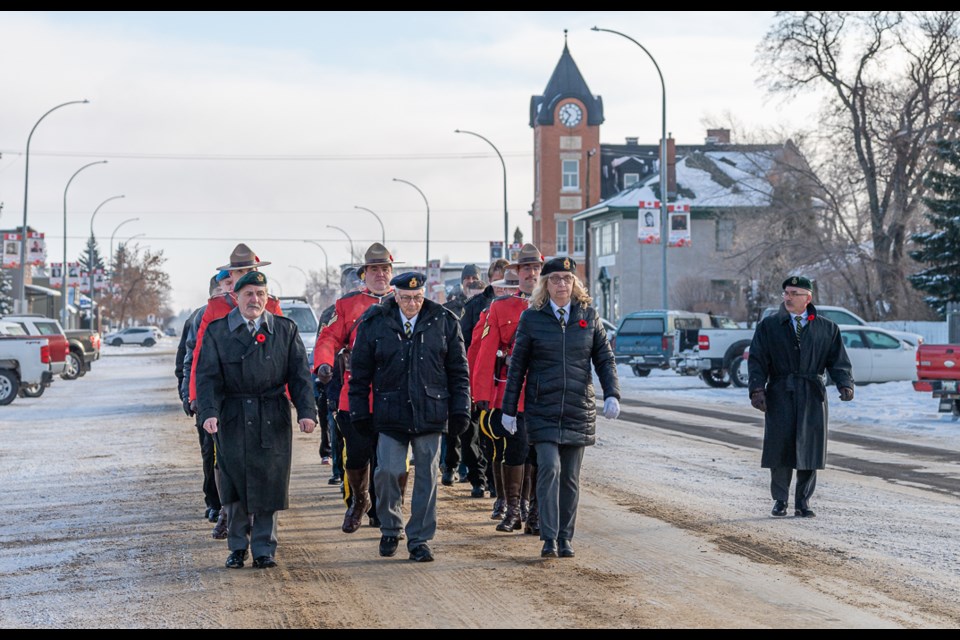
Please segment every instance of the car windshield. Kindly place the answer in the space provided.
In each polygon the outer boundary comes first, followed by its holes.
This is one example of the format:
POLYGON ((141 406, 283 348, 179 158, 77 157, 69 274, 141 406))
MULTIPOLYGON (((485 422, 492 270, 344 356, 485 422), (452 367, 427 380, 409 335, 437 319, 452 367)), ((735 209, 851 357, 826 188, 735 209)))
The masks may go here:
POLYGON ((284 315, 294 321, 297 325, 298 329, 301 334, 315 334, 317 331, 317 322, 310 308, 300 307, 283 308, 284 315))

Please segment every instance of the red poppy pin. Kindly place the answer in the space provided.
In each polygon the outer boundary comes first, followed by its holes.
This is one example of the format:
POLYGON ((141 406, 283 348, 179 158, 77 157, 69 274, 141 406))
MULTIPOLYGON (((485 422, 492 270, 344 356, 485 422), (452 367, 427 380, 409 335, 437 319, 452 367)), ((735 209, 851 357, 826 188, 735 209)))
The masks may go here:
POLYGON ((816 317, 812 314, 809 314, 807 318, 808 322, 812 322, 815 318, 816 317))
POLYGON ((587 328, 588 324, 586 320, 582 319, 579 322, 579 326, 582 328, 587 328))
POLYGON ((257 334, 255 338, 256 342, 261 344, 265 342, 266 338, 265 334, 260 333, 258 334, 257 334))

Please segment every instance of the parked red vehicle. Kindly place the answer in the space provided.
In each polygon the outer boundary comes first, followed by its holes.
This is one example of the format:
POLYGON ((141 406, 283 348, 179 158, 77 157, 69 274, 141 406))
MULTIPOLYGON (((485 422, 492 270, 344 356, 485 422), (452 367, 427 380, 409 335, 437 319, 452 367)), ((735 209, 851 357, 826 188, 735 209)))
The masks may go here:
POLYGON ((960 419, 960 391, 957 386, 960 381, 960 345, 935 345, 921 344, 917 351, 917 380, 913 382, 914 390, 924 392, 931 392, 933 397, 939 400, 939 412, 952 412, 954 420, 960 419))

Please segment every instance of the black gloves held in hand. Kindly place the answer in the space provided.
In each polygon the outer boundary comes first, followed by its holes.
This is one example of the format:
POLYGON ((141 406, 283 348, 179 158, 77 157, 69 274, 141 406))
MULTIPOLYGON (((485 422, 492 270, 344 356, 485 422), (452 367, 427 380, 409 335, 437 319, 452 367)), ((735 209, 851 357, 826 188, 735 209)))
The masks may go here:
POLYGON ((752 406, 756 409, 762 412, 766 412, 766 396, 764 390, 758 390, 751 393, 750 398, 752 406))
POLYGON ((192 417, 196 414, 190 402, 187 398, 182 401, 182 406, 185 413, 188 417, 192 417))
POLYGON ((448 427, 451 434, 459 436, 465 432, 469 428, 470 422, 470 416, 465 414, 456 414, 449 417, 448 427))
POLYGON ((850 401, 854 399, 854 389, 850 387, 839 387, 840 399, 842 401, 850 401))
POLYGON ((333 374, 333 370, 330 364, 321 364, 317 370, 317 377, 319 381, 323 384, 328 384, 332 380, 333 374))

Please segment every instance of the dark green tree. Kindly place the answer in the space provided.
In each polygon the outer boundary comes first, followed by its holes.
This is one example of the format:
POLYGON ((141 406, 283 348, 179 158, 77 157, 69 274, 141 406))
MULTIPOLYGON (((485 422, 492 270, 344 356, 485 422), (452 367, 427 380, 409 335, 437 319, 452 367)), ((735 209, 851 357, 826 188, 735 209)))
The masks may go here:
POLYGON ((104 269, 105 265, 98 246, 95 236, 91 234, 88 240, 84 251, 79 260, 82 270, 91 273, 96 269, 104 269))
MULTIPOLYGON (((928 211, 924 214, 931 226, 931 230, 913 234, 910 239, 920 247, 910 252, 911 258, 928 266, 908 278, 914 288, 927 294, 924 300, 941 315, 945 315, 947 302, 960 302, 960 139, 943 139, 935 143, 937 155, 942 161, 942 167, 929 173, 926 182, 931 195, 923 199, 928 211)), ((960 111, 953 118, 960 124, 960 111)))

